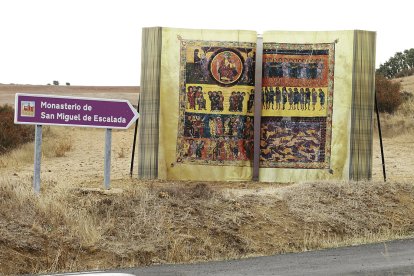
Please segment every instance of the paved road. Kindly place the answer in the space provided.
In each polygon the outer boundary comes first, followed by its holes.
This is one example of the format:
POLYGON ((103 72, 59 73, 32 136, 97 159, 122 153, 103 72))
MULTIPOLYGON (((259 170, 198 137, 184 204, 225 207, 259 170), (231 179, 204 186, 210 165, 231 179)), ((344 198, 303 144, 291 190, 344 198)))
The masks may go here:
POLYGON ((383 243, 367 245, 308 252, 293 254, 288 254, 231 261, 221 262, 213 262, 190 265, 165 265, 123 270, 119 272, 135 275, 159 275, 163 276, 170 275, 224 275, 228 276, 237 275, 414 275, 414 239, 408 239, 383 243))
MULTIPOLYGON (((325 250, 291 254, 278 255, 266 257, 261 257, 230 261, 204 263, 189 265, 164 265, 104 272, 87 272, 86 275, 93 276, 107 276, 112 275, 120 276, 143 275, 156 276, 215 275, 237 276, 242 275, 361 275, 414 275, 414 239, 407 239, 383 243, 325 250)), ((61 275, 85 275, 83 274, 71 273, 73 274, 58 274, 61 275)))

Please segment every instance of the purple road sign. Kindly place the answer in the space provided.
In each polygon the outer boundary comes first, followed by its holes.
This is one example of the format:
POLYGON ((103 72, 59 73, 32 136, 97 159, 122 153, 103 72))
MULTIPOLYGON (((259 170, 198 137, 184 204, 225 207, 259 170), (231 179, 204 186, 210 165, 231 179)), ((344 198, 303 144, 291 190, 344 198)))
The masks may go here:
POLYGON ((126 100, 103 99, 61 96, 51 95, 43 95, 25 94, 17 93, 15 97, 15 124, 22 124, 49 125, 73 126, 103 128, 126 129, 137 119, 139 115, 133 106, 126 100))

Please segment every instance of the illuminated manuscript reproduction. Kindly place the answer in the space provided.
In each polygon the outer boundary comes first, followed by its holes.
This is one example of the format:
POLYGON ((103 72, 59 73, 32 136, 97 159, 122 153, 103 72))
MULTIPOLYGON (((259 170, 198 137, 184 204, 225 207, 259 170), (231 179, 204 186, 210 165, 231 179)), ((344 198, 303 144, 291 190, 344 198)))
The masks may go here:
POLYGON ((317 179, 338 179, 371 178, 372 138, 373 82, 375 58, 375 33, 362 31, 317 32, 285 32, 275 31, 265 32, 260 40, 261 49, 258 53, 258 39, 255 31, 198 30, 161 28, 144 28, 143 39, 143 51, 147 53, 143 62, 143 75, 141 83, 141 114, 139 132, 139 177, 148 178, 225 181, 232 180, 251 180, 254 155, 259 157, 260 181, 281 182, 293 182, 317 179), (255 152, 255 130, 260 138, 257 142, 259 150, 255 152), (365 77, 361 78, 358 70, 365 70, 365 77), (261 75, 257 76, 257 66, 261 67, 261 75), (254 127, 255 120, 259 120, 259 127, 254 127), (255 63, 260 54, 261 64, 255 63), (261 89, 255 87, 258 79, 261 89))

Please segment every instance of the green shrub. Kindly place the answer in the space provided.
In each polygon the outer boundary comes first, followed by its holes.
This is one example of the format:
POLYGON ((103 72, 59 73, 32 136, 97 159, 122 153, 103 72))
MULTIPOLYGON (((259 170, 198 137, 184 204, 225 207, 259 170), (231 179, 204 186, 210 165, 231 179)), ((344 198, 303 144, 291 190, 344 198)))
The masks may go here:
POLYGON ((18 125, 14 124, 14 109, 10 106, 8 104, 0 106, 0 154, 3 154, 17 147, 22 144, 32 141, 34 138, 34 127, 26 125, 18 125))
POLYGON ((389 80, 381 75, 377 74, 376 77, 375 87, 377 99, 378 108, 380 112, 394 113, 401 104, 403 102, 402 95, 400 92, 401 86, 400 82, 394 82, 389 80))

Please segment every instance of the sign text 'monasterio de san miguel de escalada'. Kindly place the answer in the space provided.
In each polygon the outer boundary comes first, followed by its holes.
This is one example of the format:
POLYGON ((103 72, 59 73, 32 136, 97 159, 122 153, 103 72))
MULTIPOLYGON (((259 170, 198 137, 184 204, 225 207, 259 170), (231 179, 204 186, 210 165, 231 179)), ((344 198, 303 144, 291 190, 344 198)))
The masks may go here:
POLYGON ((44 95, 24 94, 16 94, 15 105, 15 123, 20 124, 55 125, 106 128, 119 128, 124 129, 129 127, 139 115, 129 102, 125 100, 115 100, 88 98, 44 95))

